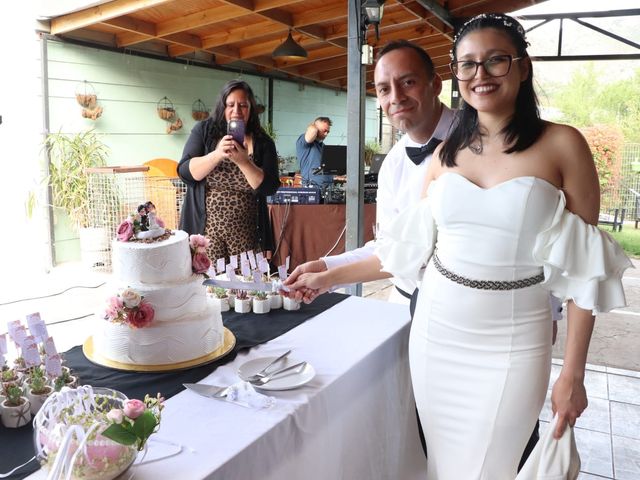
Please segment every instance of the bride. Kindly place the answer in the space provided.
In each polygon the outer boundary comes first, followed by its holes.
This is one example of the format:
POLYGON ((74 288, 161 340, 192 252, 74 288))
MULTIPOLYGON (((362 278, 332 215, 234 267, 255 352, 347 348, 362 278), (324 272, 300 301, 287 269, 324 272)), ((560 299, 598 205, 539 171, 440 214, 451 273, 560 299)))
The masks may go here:
POLYGON ((573 426, 588 404, 584 381, 587 353, 596 313, 625 305, 621 281, 622 272, 631 265, 619 246, 606 234, 596 228, 599 209, 599 182, 591 153, 581 133, 569 126, 543 121, 539 115, 524 29, 515 19, 503 14, 482 14, 465 23, 454 40, 451 69, 457 79, 463 101, 447 139, 435 153, 427 173, 423 202, 400 215, 390 230, 377 243, 376 257, 326 272, 301 275, 287 285, 310 299, 334 285, 383 278, 388 272, 403 279, 423 276, 409 341, 409 355, 414 393, 427 444, 429 480, 514 480, 518 462, 544 402, 550 373, 552 324, 548 304, 548 292, 567 301, 567 335, 563 368, 551 391, 552 410, 558 417, 554 438, 559 438, 569 424, 573 426))

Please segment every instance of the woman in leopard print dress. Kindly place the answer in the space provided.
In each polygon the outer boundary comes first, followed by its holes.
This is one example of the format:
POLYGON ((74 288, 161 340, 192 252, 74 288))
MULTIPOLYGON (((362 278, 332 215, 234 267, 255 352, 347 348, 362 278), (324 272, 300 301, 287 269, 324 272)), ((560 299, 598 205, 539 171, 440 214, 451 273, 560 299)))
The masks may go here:
POLYGON ((186 144, 178 168, 179 177, 187 184, 187 192, 181 213, 180 228, 191 234, 205 234, 211 241, 208 254, 212 261, 252 249, 266 252, 273 249, 273 243, 266 202, 266 196, 274 193, 279 185, 278 165, 275 144, 260 126, 254 95, 249 85, 244 81, 232 80, 224 86, 219 96, 212 116, 194 127, 186 144), (227 135, 227 123, 233 119, 242 119, 245 123, 245 138, 243 146, 235 141, 231 135, 227 135))

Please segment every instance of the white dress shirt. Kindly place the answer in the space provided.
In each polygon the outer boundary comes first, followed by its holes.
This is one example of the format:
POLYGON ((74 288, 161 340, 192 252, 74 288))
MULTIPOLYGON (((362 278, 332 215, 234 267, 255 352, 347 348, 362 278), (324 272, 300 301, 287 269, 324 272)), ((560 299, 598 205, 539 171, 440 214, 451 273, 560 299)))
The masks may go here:
MULTIPOLYGON (((388 227, 398 214, 407 208, 419 202, 424 184, 427 167, 431 160, 430 153, 421 164, 417 165, 410 160, 405 151, 405 147, 419 147, 427 143, 422 144, 412 141, 406 133, 392 148, 386 156, 383 162, 378 175, 378 183, 376 213, 377 229, 381 231, 388 227)), ((343 265, 357 262, 374 255, 374 242, 369 242, 362 247, 337 255, 322 258, 329 269, 343 265)), ((432 136, 441 140, 445 138, 453 118, 454 112, 443 104, 441 116, 432 136)), ((411 294, 416 287, 416 283, 402 279, 392 278, 392 282, 405 292, 411 294)))

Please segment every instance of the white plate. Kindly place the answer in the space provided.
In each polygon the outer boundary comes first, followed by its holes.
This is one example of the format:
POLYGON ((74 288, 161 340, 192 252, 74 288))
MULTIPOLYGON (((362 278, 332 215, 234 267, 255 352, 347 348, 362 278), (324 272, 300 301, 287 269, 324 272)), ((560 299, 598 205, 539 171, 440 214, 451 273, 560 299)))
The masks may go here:
MULTIPOLYGON (((306 384, 315 376, 315 370, 308 362, 302 371, 297 373, 285 374, 275 377, 264 385, 260 385, 252 384, 255 388, 265 390, 287 390, 296 388, 306 384)), ((246 362, 239 367, 237 374, 241 379, 246 381, 247 378, 254 375, 268 365, 271 361, 275 360, 278 356, 271 356, 253 359, 246 362)), ((273 366, 270 371, 276 370, 299 363, 303 360, 287 357, 273 366)))

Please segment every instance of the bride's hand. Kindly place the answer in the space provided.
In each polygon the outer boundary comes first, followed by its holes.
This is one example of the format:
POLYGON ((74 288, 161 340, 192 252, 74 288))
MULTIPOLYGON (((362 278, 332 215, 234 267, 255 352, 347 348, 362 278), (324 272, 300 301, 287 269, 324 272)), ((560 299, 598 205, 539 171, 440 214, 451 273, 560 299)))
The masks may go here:
POLYGON ((288 284, 285 282, 290 289, 296 292, 295 296, 296 300, 301 300, 306 303, 310 303, 319 295, 328 291, 331 287, 330 279, 328 275, 329 271, 313 273, 312 272, 300 274, 294 281, 288 284))
POLYGON ((584 385, 583 380, 571 378, 570 374, 563 377, 562 372, 554 385, 552 391, 551 400, 553 413, 558 415, 558 422, 554 434, 554 438, 559 439, 562 435, 568 424, 574 426, 577 419, 587 407, 588 403, 586 391, 584 385))

